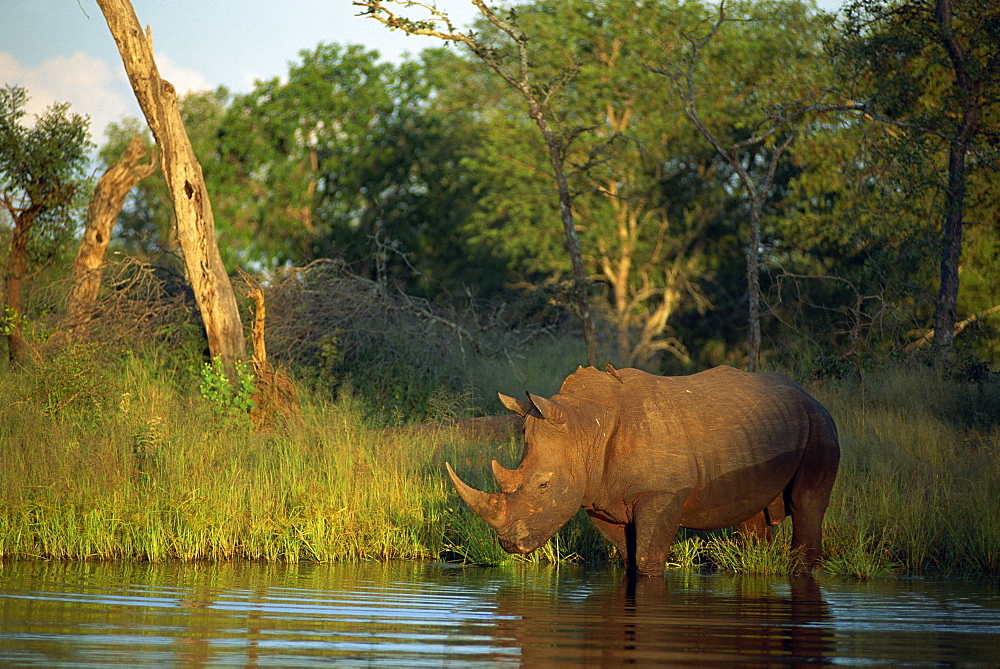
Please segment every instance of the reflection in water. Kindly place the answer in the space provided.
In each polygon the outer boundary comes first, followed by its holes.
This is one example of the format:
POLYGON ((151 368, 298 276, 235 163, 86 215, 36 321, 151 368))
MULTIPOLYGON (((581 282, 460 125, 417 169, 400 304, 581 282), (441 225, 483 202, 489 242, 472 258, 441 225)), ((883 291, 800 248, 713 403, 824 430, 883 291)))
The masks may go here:
POLYGON ((408 563, 347 565, 0 563, 0 666, 107 666, 112 664, 201 666, 302 666, 325 662, 388 665, 540 665, 570 663, 603 666, 663 664, 990 663, 1000 660, 1000 610, 995 591, 985 584, 910 579, 859 584, 828 579, 755 578, 685 573, 629 582, 613 567, 482 569, 408 563))
POLYGON ((813 663, 829 656, 834 647, 826 608, 817 582, 809 576, 779 581, 772 580, 690 575, 634 580, 603 588, 575 587, 574 592, 563 595, 547 590, 531 592, 516 588, 510 593, 501 590, 499 611, 508 615, 497 627, 508 634, 528 664, 557 662, 568 658, 594 666, 618 666, 623 664, 752 662, 763 660, 794 664, 798 661, 813 663), (553 639, 564 641, 553 645, 553 639))

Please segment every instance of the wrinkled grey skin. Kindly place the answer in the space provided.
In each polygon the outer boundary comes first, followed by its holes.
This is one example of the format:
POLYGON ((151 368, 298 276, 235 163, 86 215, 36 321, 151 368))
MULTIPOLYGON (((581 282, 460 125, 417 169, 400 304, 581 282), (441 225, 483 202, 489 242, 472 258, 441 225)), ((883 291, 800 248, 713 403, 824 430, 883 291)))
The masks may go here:
POLYGON ((793 516, 793 546, 801 571, 811 570, 820 558, 822 521, 838 469, 839 449, 836 427, 827 410, 788 378, 775 374, 751 374, 723 366, 685 377, 659 377, 634 369, 613 370, 606 372, 584 367, 568 377, 551 400, 529 394, 527 402, 500 395, 502 403, 524 419, 525 453, 517 470, 507 470, 493 460, 493 471, 502 492, 489 495, 465 485, 447 464, 448 473, 463 500, 496 530, 506 552, 526 554, 542 546, 582 506, 601 533, 619 549, 630 573, 662 577, 670 545, 679 527, 710 531, 743 523, 744 531, 760 534, 787 515, 793 516))

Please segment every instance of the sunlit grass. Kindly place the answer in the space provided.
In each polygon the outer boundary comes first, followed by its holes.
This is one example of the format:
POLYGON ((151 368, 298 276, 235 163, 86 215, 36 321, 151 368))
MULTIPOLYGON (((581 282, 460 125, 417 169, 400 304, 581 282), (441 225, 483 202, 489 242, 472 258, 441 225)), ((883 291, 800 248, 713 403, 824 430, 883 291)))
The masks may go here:
MULTIPOLYGON (((469 484, 488 491, 496 490, 488 465, 491 458, 513 468, 521 455, 518 442, 471 443, 446 432, 387 433, 371 427, 371 411, 344 392, 336 402, 313 397, 303 388, 301 417, 263 433, 255 433, 248 421, 220 422, 201 396, 155 366, 133 358, 106 369, 100 385, 52 410, 57 391, 39 392, 38 383, 58 383, 58 375, 0 374, 0 396, 11 398, 0 410, 0 557, 56 559, 221 560, 245 559, 271 562, 452 559, 481 564, 618 560, 617 555, 580 512, 546 546, 527 558, 509 556, 498 546, 495 533, 458 499, 443 470, 448 460, 469 484)), ((829 381, 811 389, 838 420, 843 452, 841 470, 826 521, 824 572, 864 579, 895 573, 997 573, 1000 569, 1000 402, 997 390, 942 379, 928 370, 884 370, 865 381, 829 381)), ((668 569, 715 569, 738 573, 771 574, 789 571, 791 522, 785 520, 772 543, 744 542, 725 531, 705 535, 680 533, 672 548, 668 569)))
POLYGON ((890 370, 862 386, 851 384, 833 385, 817 393, 832 411, 840 429, 842 449, 841 468, 826 521, 826 570, 838 573, 882 573, 896 571, 918 574, 927 570, 997 572, 1000 534, 1000 479, 995 475, 1000 465, 1000 430, 995 426, 1000 416, 993 412, 992 423, 983 420, 991 411, 1000 411, 1000 404, 975 387, 941 378, 929 370, 890 370))
MULTIPOLYGON (((64 559, 196 559, 315 560, 319 561, 434 557, 440 549, 446 491, 443 481, 428 482, 423 458, 434 446, 417 437, 398 447, 394 457, 384 457, 379 451, 383 444, 366 429, 360 411, 348 396, 338 403, 309 406, 299 423, 270 434, 253 434, 248 423, 219 429, 211 411, 194 398, 132 369, 122 376, 130 381, 117 404, 102 407, 101 421, 87 425, 69 413, 44 417, 30 400, 12 404, 4 410, 0 459, 0 555, 64 559)), ((17 397, 16 378, 6 377, 3 390, 17 397)))

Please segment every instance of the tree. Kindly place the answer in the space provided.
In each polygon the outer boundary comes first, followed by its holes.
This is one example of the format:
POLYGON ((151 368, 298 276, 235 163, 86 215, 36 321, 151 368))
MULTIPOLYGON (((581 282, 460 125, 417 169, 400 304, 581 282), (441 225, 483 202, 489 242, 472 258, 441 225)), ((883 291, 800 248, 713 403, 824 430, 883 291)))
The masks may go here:
POLYGON ((97 0, 115 40, 137 99, 160 149, 162 170, 171 194, 177 221, 178 239, 183 252, 187 278, 192 286, 206 331, 211 355, 220 358, 230 378, 237 378, 236 362, 245 356, 245 344, 234 292, 218 251, 212 209, 201 169, 184 128, 173 86, 160 77, 153 55, 151 34, 144 35, 129 0, 97 0))
POLYGON ((853 96, 863 101, 872 116, 897 128, 886 146, 897 159, 915 155, 923 165, 936 166, 940 177, 931 179, 932 187, 942 193, 939 278, 937 299, 932 324, 934 346, 939 363, 951 361, 960 284, 960 270, 971 173, 997 167, 995 126, 1000 96, 1000 10, 994 4, 959 0, 909 0, 901 2, 858 0, 849 4, 838 54, 850 72, 853 96))
MULTIPOLYGON (((127 195, 112 231, 115 250, 157 265, 169 266, 179 274, 183 274, 183 265, 176 251, 176 228, 170 195, 165 181, 155 174, 139 182, 127 195)), ((125 118, 118 122, 111 122, 105 130, 106 142, 99 148, 98 155, 106 169, 114 165, 127 150, 135 134, 141 134, 146 151, 153 150, 155 144, 145 123, 135 118, 125 118)))
POLYGON ((70 325, 74 327, 84 326, 99 290, 105 262, 107 249, 111 239, 113 227, 127 195, 137 183, 151 175, 157 167, 155 151, 149 163, 142 163, 148 152, 141 134, 136 133, 116 163, 109 167, 99 180, 90 201, 82 240, 72 269, 74 281, 69 293, 67 309, 70 325))
POLYGON ((12 363, 22 364, 26 356, 26 345, 22 329, 24 313, 23 282, 28 278, 30 266, 39 264, 38 256, 51 257, 54 247, 65 242, 72 231, 70 212, 86 180, 87 153, 91 145, 87 138, 88 118, 69 113, 69 104, 54 104, 29 128, 22 125, 27 95, 23 88, 10 86, 0 90, 0 198, 13 223, 12 235, 6 275, 5 326, 9 344, 9 358, 12 363))
POLYGON ((234 98, 218 126, 217 161, 208 163, 207 178, 223 196, 220 217, 225 223, 220 234, 250 259, 267 265, 300 264, 325 255, 345 258, 365 274, 411 283, 415 272, 431 272, 426 261, 441 258, 436 248, 462 210, 463 186, 456 177, 456 150, 466 142, 454 121, 434 112, 429 103, 436 89, 437 56, 395 65, 379 60, 378 53, 361 47, 320 44, 315 49, 301 52, 285 78, 259 82, 251 93, 234 98), (423 264, 408 268, 407 262, 423 264))
POLYGON ((746 197, 749 223, 746 244, 746 275, 749 325, 747 341, 749 371, 759 371, 761 346, 761 312, 760 259, 763 240, 761 230, 763 207, 772 193, 777 169, 798 132, 798 125, 806 114, 828 106, 821 101, 821 92, 815 84, 813 63, 821 42, 813 31, 822 24, 810 20, 805 5, 786 3, 777 5, 761 2, 737 6, 737 12, 746 12, 750 18, 729 16, 724 0, 719 5, 714 19, 701 18, 693 29, 682 25, 675 26, 664 40, 664 66, 651 66, 652 71, 668 76, 673 83, 686 115, 705 139, 732 169, 746 197), (733 67, 709 83, 705 81, 709 58, 706 51, 725 47, 734 42, 740 42, 757 57, 748 59, 741 69, 731 57, 727 62, 733 67), (721 124, 712 122, 701 109, 710 103, 703 98, 710 88, 717 116, 721 100, 732 108, 723 115, 721 124), (735 31, 722 47, 717 46, 724 30, 735 31))
MULTIPOLYGON (((516 8, 520 27, 531 36, 531 63, 538 78, 552 79, 574 62, 578 70, 560 91, 556 116, 560 127, 581 129, 565 151, 566 175, 573 197, 573 212, 588 280, 605 288, 605 299, 594 301, 595 315, 612 325, 618 357, 629 366, 662 365, 661 354, 672 356, 684 364, 691 363, 690 354, 672 324, 680 315, 708 310, 710 303, 704 287, 710 277, 704 253, 708 227, 719 223, 721 209, 707 186, 693 198, 674 182, 696 167, 705 153, 682 118, 681 108, 637 56, 654 48, 643 26, 662 22, 668 10, 639 3, 550 2, 542 0, 516 8)), ((545 222, 560 214, 551 196, 551 178, 547 155, 530 120, 512 112, 518 105, 517 93, 496 87, 491 73, 478 72, 470 65, 454 74, 454 88, 476 115, 484 139, 464 165, 478 183, 479 202, 465 229, 471 242, 507 256, 520 286, 558 285, 572 271, 564 246, 545 222)))
POLYGON ((589 302, 588 280, 572 208, 573 193, 568 180, 566 158, 569 148, 582 128, 559 128, 554 125, 555 103, 562 88, 576 73, 577 67, 572 63, 548 81, 540 82, 533 67, 528 35, 519 28, 515 9, 507 12, 506 18, 494 11, 482 0, 472 0, 497 39, 482 39, 473 32, 458 32, 446 14, 421 2, 413 0, 401 0, 397 3, 405 9, 419 7, 430 12, 430 19, 412 20, 395 12, 379 0, 353 2, 364 9, 367 15, 392 29, 400 29, 410 34, 432 36, 449 42, 462 43, 506 84, 520 96, 527 105, 528 114, 543 138, 558 197, 560 217, 573 270, 573 301, 582 323, 588 364, 598 364, 596 332, 589 302), (444 30, 436 28, 437 23, 443 24, 444 30))

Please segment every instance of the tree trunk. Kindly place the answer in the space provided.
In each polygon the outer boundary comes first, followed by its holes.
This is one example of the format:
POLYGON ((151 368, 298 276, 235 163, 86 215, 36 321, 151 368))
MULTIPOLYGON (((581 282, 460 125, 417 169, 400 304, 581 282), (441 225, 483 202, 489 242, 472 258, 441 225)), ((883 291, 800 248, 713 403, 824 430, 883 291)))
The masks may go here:
POLYGON ((8 263, 4 316, 10 319, 9 323, 8 346, 9 361, 13 365, 23 364, 27 350, 23 334, 22 321, 23 310, 22 285, 27 269, 27 246, 28 236, 35 214, 33 208, 12 215, 14 222, 13 235, 8 263))
POLYGON ((936 17, 939 36, 952 64, 955 77, 956 92, 963 103, 963 114, 955 137, 950 141, 947 191, 945 195, 945 217, 943 234, 939 292, 933 321, 935 353, 939 364, 946 365, 951 362, 955 325, 963 231, 966 158, 970 142, 977 132, 980 116, 979 87, 967 70, 965 52, 953 33, 951 0, 937 0, 936 17))
POLYGON ((78 253, 72 268, 74 283, 69 293, 67 312, 69 325, 77 335, 89 319, 100 287, 107 250, 114 224, 123 206, 125 198, 134 186, 154 172, 157 164, 156 155, 147 165, 139 162, 147 155, 142 136, 136 133, 117 162, 107 169, 98 182, 88 208, 86 225, 78 253))
POLYGON ((116 42, 132 87, 161 153, 162 170, 172 198, 176 216, 178 241, 182 250, 188 280, 192 287, 207 334, 210 355, 221 359, 230 377, 236 379, 235 362, 245 356, 245 344, 234 291, 219 254, 215 233, 213 214, 201 169, 186 133, 176 101, 176 92, 170 83, 160 78, 153 54, 151 34, 143 32, 129 0, 97 0, 116 42))
POLYGON ((540 109, 534 109, 531 114, 543 135, 547 147, 557 186, 561 218, 567 243, 567 250, 570 256, 573 273, 573 297, 582 325, 586 351, 587 364, 596 367, 599 363, 596 330, 589 302, 588 285, 584 263, 572 211, 572 195, 565 173, 560 145, 544 117, 540 109))
POLYGON ((957 300, 960 284, 959 273, 962 245, 964 209, 963 203, 964 195, 965 149, 952 142, 949 153, 949 175, 947 192, 945 198, 945 216, 940 273, 939 290, 933 323, 934 331, 934 347, 938 361, 946 365, 950 362, 954 336, 957 300))
POLYGON ((747 189, 750 211, 750 228, 746 251, 747 265, 746 274, 748 289, 748 300, 749 304, 748 313, 749 321, 748 344, 748 371, 755 373, 760 370, 761 331, 760 324, 760 305, 762 301, 760 285, 759 255, 760 243, 760 224, 759 203, 751 184, 747 181, 745 185, 747 189))

